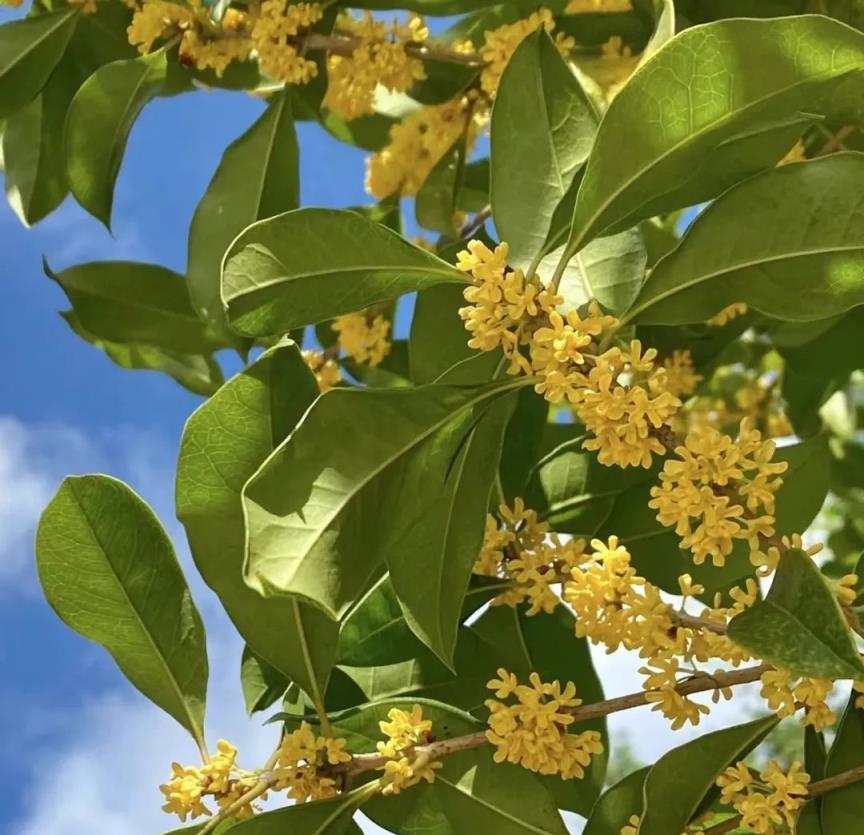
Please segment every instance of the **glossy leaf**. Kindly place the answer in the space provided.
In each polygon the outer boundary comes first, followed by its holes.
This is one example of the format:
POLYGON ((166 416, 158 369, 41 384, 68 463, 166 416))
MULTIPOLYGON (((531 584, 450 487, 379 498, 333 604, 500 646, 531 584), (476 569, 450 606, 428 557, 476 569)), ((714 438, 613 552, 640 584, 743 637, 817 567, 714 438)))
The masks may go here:
POLYGON ((168 375, 183 387, 196 394, 207 396, 212 395, 224 381, 221 369, 212 356, 177 353, 153 346, 144 344, 114 342, 97 337, 84 328, 74 311, 70 310, 60 314, 75 334, 104 352, 109 359, 117 365, 125 369, 158 371, 168 375))
POLYGON ((388 565, 393 586, 412 630, 449 666, 452 662, 464 600, 475 562, 484 538, 487 511, 501 453, 504 431, 512 410, 512 395, 507 405, 499 403, 478 418, 468 411, 464 419, 452 422, 422 445, 400 485, 404 495, 425 496, 417 512, 409 516, 389 547, 388 565), (440 461, 450 462, 442 472, 440 461))
POLYGON ((56 281, 66 294, 82 327, 96 338, 123 344, 144 344, 170 351, 195 354, 208 353, 219 346, 199 320, 189 300, 185 278, 161 266, 141 263, 104 261, 81 264, 55 273, 45 264, 46 275, 56 281))
POLYGON ((192 303, 202 319, 224 336, 232 338, 221 300, 221 264, 224 253, 238 234, 251 223, 299 207, 299 154, 294 124, 290 93, 283 91, 272 98, 266 110, 253 125, 227 148, 204 196, 197 207, 190 226, 187 274, 192 303))
POLYGON ((726 20, 685 30, 650 57, 616 96, 602 122, 577 200, 568 252, 576 252, 596 236, 629 227, 640 220, 712 198, 736 182, 776 163, 793 144, 816 113, 855 121, 861 105, 853 92, 864 62, 864 35, 844 25, 820 16, 801 16, 768 20, 726 20))
POLYGON ((466 150, 466 138, 462 135, 433 167, 416 196, 415 208, 417 223, 423 227, 450 237, 456 237, 456 214, 458 197, 464 174, 466 150))
POLYGON ((241 661, 241 683, 246 709, 248 715, 267 709, 282 697, 290 685, 290 681, 267 661, 254 653, 250 648, 245 646, 241 661))
POLYGON ((720 791, 715 786, 716 778, 725 768, 746 757, 778 723, 779 719, 774 715, 706 734, 668 752, 651 767, 644 784, 644 807, 638 835, 667 835, 683 831, 687 824, 700 812, 708 808, 720 791))
POLYGON ((601 795, 592 809, 588 818, 583 835, 619 835, 633 815, 640 815, 644 805, 643 793, 645 780, 650 769, 646 767, 633 772, 611 787, 601 795))
POLYGON ((191 416, 183 432, 178 465, 176 490, 178 519, 184 524, 197 568, 218 597, 250 648, 320 703, 333 662, 338 631, 336 625, 317 610, 291 598, 264 599, 244 585, 242 573, 245 540, 241 489, 275 447, 292 431, 316 396, 318 388, 296 345, 284 343, 264 353, 255 363, 231 380, 191 416))
POLYGON ((39 575, 46 597, 61 619, 74 630, 105 647, 131 682, 145 695, 184 726, 201 745, 208 670, 204 628, 167 535, 149 506, 123 483, 107 476, 90 475, 66 478, 41 517, 37 533, 36 552, 39 575))
MULTIPOLYGON (((804 770, 810 777, 812 782, 824 779, 827 760, 827 751, 823 732, 817 732, 809 725, 805 730, 805 751, 804 770)), ((821 824, 822 804, 823 798, 814 798, 806 802, 799 815, 796 827, 796 835, 824 835, 821 824)))
MULTIPOLYGON (((854 703, 859 694, 853 692, 837 729, 837 733, 830 750, 825 768, 825 777, 831 777, 841 773, 864 765, 864 711, 856 707, 854 703)), ((854 832, 864 814, 864 783, 857 783, 828 793, 821 800, 821 815, 822 831, 827 835, 837 833, 854 832)))
POLYGON ((861 678, 864 670, 851 633, 831 587, 809 555, 799 549, 790 549, 784 553, 769 592, 764 600, 732 619, 729 626, 729 635, 731 639, 765 661, 804 676, 840 679, 861 678))
MULTIPOLYGON (((315 604, 336 620, 342 616, 365 590, 379 566, 390 556, 400 533, 425 511, 420 501, 402 501, 401 485, 417 477, 417 466, 427 467, 423 444, 434 441, 435 434, 467 419, 472 412, 476 417, 518 383, 510 382, 475 389, 435 386, 416 389, 334 389, 319 398, 294 433, 276 449, 244 488, 244 505, 247 530, 246 582, 262 595, 291 594, 315 604), (370 434, 371 427, 388 427, 386 432, 370 434)), ((448 471, 450 460, 437 461, 434 472, 424 471, 432 485, 448 471)))
POLYGON ((161 50, 135 59, 114 62, 99 68, 78 90, 69 108, 65 129, 65 153, 68 181, 72 194, 82 207, 110 228, 114 189, 131 128, 145 105, 162 92, 168 78, 168 64, 165 52, 161 50))
POLYGON ((252 336, 272 335, 362 309, 412 291, 444 282, 465 282, 463 275, 434 255, 415 246, 386 228, 349 211, 325 209, 299 209, 252 225, 237 238, 228 250, 223 268, 222 293, 232 326, 240 333, 252 336))
POLYGON ((752 178, 727 192, 696 219, 677 248, 659 262, 625 319, 648 323, 675 324, 706 320, 728 304, 742 301, 771 317, 800 321, 827 318, 864 302, 864 205, 858 185, 864 177, 864 154, 844 153, 808 162, 782 166, 752 178), (759 217, 759 224, 741 224, 743 216, 759 217), (734 235, 734 247, 720 244, 734 235))
POLYGON ((40 92, 63 55, 77 22, 78 10, 74 8, 61 8, 53 12, 6 23, 0 27, 0 119, 8 117, 33 100, 40 92))
POLYGON ((497 232, 509 244, 511 264, 525 268, 541 253, 549 231, 554 210, 569 189, 576 173, 588 157, 597 127, 598 118, 592 104, 547 32, 542 27, 522 41, 507 64, 496 95, 491 122, 491 205, 497 232))

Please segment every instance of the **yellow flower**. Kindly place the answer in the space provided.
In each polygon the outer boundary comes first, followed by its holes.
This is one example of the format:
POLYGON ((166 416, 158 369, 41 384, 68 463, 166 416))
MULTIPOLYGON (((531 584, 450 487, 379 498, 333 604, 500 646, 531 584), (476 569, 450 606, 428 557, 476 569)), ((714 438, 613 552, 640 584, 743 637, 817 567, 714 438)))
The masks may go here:
POLYGON ((694 371, 692 359, 689 350, 673 351, 672 356, 665 359, 663 365, 666 372, 666 390, 676 396, 691 394, 696 388, 703 377, 694 371))
POLYGON ((620 835, 638 835, 638 831, 641 821, 641 817, 637 815, 631 815, 628 821, 628 824, 623 827, 620 831, 620 835))
POLYGON ((570 0, 565 8, 565 14, 594 13, 606 13, 627 12, 633 9, 631 0, 570 0))
POLYGON ((135 7, 131 23, 126 31, 130 44, 136 46, 142 54, 150 53, 156 41, 166 39, 171 33, 182 31, 195 25, 195 13, 188 7, 164 0, 143 0, 142 4, 135 7))
POLYGON ((323 13, 321 5, 317 3, 288 4, 285 0, 263 0, 252 28, 250 36, 261 70, 275 80, 291 84, 305 84, 317 75, 317 64, 302 55, 292 41, 301 31, 309 28, 321 19, 323 13))
POLYGON ((756 781, 743 761, 728 769, 716 781, 721 790, 721 802, 734 806, 741 816, 741 826, 761 835, 780 835, 780 831, 794 830, 799 811, 805 800, 810 777, 802 769, 801 763, 795 761, 786 774, 775 761, 770 761, 760 775, 760 783, 756 781))
POLYGON ((733 319, 745 314, 748 310, 747 303, 733 303, 724 308, 708 320, 707 324, 718 327, 723 326, 733 319))
POLYGON ((313 373, 319 386, 320 391, 325 392, 342 381, 341 372, 337 363, 333 360, 326 356, 323 352, 315 350, 304 350, 302 353, 303 358, 313 373))
POLYGON ((388 738, 388 742, 379 742, 377 746, 380 753, 392 757, 398 752, 428 741, 433 726, 431 720, 424 720, 422 708, 415 704, 409 712, 393 707, 388 713, 388 721, 380 721, 379 726, 382 733, 388 738))
POLYGON ((189 816, 193 819, 200 816, 212 814, 211 810, 206 807, 203 802, 204 783, 202 774, 199 769, 192 767, 186 767, 174 762, 172 766, 172 774, 169 782, 159 786, 160 790, 165 796, 166 802, 162 807, 163 811, 177 814, 181 821, 185 822, 189 816))
POLYGON ((433 723, 429 720, 424 720, 422 708, 415 704, 410 711, 394 708, 388 711, 388 721, 383 720, 379 722, 379 727, 388 740, 377 744, 378 751, 389 759, 382 768, 382 795, 396 794, 424 780, 430 783, 434 782, 435 772, 443 764, 429 759, 428 755, 415 752, 415 746, 430 742, 433 723))
POLYGON ((354 313, 338 317, 332 324, 332 329, 338 333, 340 346, 348 356, 361 363, 365 363, 373 367, 379 365, 390 351, 391 346, 388 336, 391 325, 390 321, 380 314, 371 317, 361 313, 354 313))
POLYGON ((510 698, 510 705, 490 698, 486 704, 490 711, 486 738, 495 746, 494 761, 517 763, 530 770, 543 774, 560 774, 563 779, 581 779, 593 756, 603 751, 600 734, 595 731, 587 731, 577 734, 567 734, 567 727, 575 720, 569 711, 582 703, 575 696, 575 685, 569 681, 563 689, 559 682, 544 683, 535 672, 529 676, 530 685, 518 685, 513 674, 501 668, 498 672, 499 679, 494 679, 487 685, 501 698, 510 698))
POLYGON ((725 770, 725 772, 716 779, 716 784, 721 790, 721 802, 730 806, 738 796, 749 792, 754 784, 754 777, 748 766, 743 762, 739 762, 725 770))
POLYGON ((334 796, 337 792, 336 780, 319 770, 322 765, 334 765, 350 761, 351 757, 344 749, 346 740, 316 736, 309 724, 303 721, 298 729, 282 736, 276 766, 273 770, 275 788, 287 790, 288 797, 300 803, 334 796))

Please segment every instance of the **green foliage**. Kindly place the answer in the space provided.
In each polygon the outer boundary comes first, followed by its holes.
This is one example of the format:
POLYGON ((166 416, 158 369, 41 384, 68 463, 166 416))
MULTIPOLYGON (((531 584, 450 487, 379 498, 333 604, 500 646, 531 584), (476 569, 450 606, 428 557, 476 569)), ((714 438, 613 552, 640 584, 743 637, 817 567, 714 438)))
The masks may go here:
POLYGON ((167 535, 149 507, 123 483, 103 475, 68 477, 41 517, 35 548, 40 580, 49 603, 68 625, 86 637, 103 645, 135 686, 184 726, 200 744, 203 740, 203 724, 208 669, 204 628, 167 535))
MULTIPOLYGON (((826 777, 831 777, 853 768, 860 768, 864 763, 864 713, 854 705, 857 694, 853 693, 843 715, 834 741, 829 752, 824 773, 826 777)), ((864 791, 861 786, 852 784, 828 795, 821 800, 821 817, 822 831, 827 835, 831 833, 848 831, 849 826, 855 827, 861 819, 861 815, 864 811, 864 791)))

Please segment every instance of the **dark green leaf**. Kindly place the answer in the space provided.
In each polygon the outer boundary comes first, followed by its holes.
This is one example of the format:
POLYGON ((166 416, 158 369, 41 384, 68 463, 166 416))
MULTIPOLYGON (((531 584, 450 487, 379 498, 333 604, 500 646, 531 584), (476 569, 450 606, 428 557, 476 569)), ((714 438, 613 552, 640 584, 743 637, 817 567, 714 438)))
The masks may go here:
POLYGON ((864 35, 825 17, 805 16, 768 20, 727 20, 683 31, 653 55, 616 96, 602 122, 577 202, 568 252, 575 252, 597 235, 633 226, 638 220, 710 199, 737 181, 777 162, 817 114, 841 114, 854 123, 860 115, 860 76, 864 53, 864 35))
POLYGON ((125 484, 107 476, 92 475, 67 478, 42 515, 37 533, 36 552, 39 575, 47 599, 64 622, 80 634, 105 646, 129 680, 143 693, 185 727, 201 746, 208 670, 204 628, 167 535, 149 507, 125 484))
POLYGON ((777 495, 775 527, 778 535, 789 535, 806 530, 821 509, 830 486, 831 460, 827 442, 823 436, 817 436, 803 443, 791 445, 778 450, 775 456, 777 460, 788 462, 789 468, 782 475, 783 485, 777 495))
POLYGON ((543 27, 522 41, 507 64, 495 100, 491 124, 491 199, 494 222, 501 239, 509 243, 511 264, 526 268, 543 250, 555 208, 569 189, 576 173, 588 157, 597 128, 597 115, 585 92, 543 27))
POLYGON ((681 832, 697 813, 705 810, 719 793, 715 785, 716 777, 729 766, 745 758, 778 722, 778 718, 774 715, 704 735, 668 752, 650 770, 644 783, 644 810, 639 828, 640 835, 669 835, 681 832))
MULTIPOLYGON (((825 770, 825 777, 831 777, 854 768, 860 768, 864 763, 864 710, 855 707, 855 701, 859 694, 853 692, 837 730, 836 736, 829 753, 825 770)), ((828 793, 821 800, 821 815, 822 831, 827 835, 856 832, 864 815, 864 783, 859 782, 828 793)))
POLYGON ((729 190, 695 220, 676 249, 659 262, 625 318, 649 323, 672 324, 705 321, 731 302, 743 302, 775 318, 803 321, 831 317, 864 301, 864 209, 858 184, 864 180, 864 154, 847 152, 804 163, 782 166, 761 174, 729 190), (741 217, 759 217, 759 224, 741 224, 741 217), (734 239, 735 246, 723 246, 722 242, 734 239))
POLYGON ((108 358, 122 368, 136 370, 150 370, 165 373, 185 388, 194 393, 206 396, 212 395, 224 381, 221 369, 212 356, 176 353, 153 346, 142 344, 112 342, 98 337, 86 330, 80 322, 75 312, 70 310, 60 314, 74 332, 80 337, 104 352, 108 358))
POLYGON ((241 683, 246 709, 248 715, 267 709, 282 697, 290 685, 290 681, 278 670, 268 662, 246 646, 241 659, 241 683))
POLYGON ((78 90, 69 108, 65 129, 65 151, 67 176, 71 192, 80 205, 110 228, 115 182, 119 172, 129 134, 136 119, 146 104, 162 92, 168 78, 168 64, 165 52, 161 50, 135 59, 113 62, 100 68, 78 90))
MULTIPOLYGON (((434 386, 417 389, 332 389, 317 400, 295 432, 273 453, 243 489, 247 532, 246 582, 263 595, 290 594, 314 603, 336 620, 343 615, 365 590, 378 567, 387 558, 405 526, 424 508, 421 497, 405 503, 400 485, 414 480, 419 464, 428 465, 422 449, 440 431, 468 419, 469 412, 478 417, 498 399, 522 383, 513 381, 474 389, 434 386), (387 427, 387 432, 369 434, 372 428, 387 427)), ((436 462, 436 472, 425 472, 432 483, 449 469, 449 460, 436 462)))
POLYGON ((43 87, 63 55, 77 22, 78 10, 73 8, 61 8, 53 12, 7 23, 0 27, 0 118, 8 117, 33 100, 43 87))
MULTIPOLYGON (((809 726, 804 729, 805 737, 805 756, 804 769, 810 776, 812 782, 824 779, 827 760, 827 752, 823 733, 814 731, 813 727, 809 726)), ((822 798, 815 798, 808 801, 800 813, 796 828, 796 835, 823 835, 821 819, 822 798)))
POLYGON ((77 265, 56 273, 44 264, 46 275, 56 281, 66 294, 82 327, 96 338, 116 343, 149 345, 169 351, 191 354, 207 353, 220 346, 207 332, 190 303, 185 278, 161 266, 141 263, 103 261, 77 265))
POLYGON ((799 675, 824 678, 853 679, 864 677, 864 668, 859 657, 853 637, 831 587, 809 555, 799 549, 790 549, 784 553, 769 592, 764 600, 732 619, 729 626, 729 638, 768 663, 788 669, 799 675))
POLYGON ((415 246, 383 226, 369 221, 354 212, 328 209, 299 209, 252 225, 236 239, 227 253, 222 275, 222 291, 231 323, 239 333, 256 336, 272 335, 362 309, 412 291, 444 282, 464 282, 464 275, 434 255, 415 246))
POLYGON ((237 235, 252 222, 299 207, 299 156, 290 95, 284 91, 273 97, 267 109, 253 125, 227 148, 203 198, 196 209, 190 228, 187 274, 191 299, 201 318, 223 337, 232 338, 221 299, 221 263, 223 255, 237 235))
POLYGON ((549 412, 549 403, 530 389, 524 389, 519 393, 513 415, 507 426, 499 470, 502 490, 506 499, 511 502, 517 497, 524 497, 531 473, 540 458, 549 412))
POLYGON ((455 215, 458 196, 461 187, 465 166, 466 138, 463 134, 433 167, 419 191, 416 197, 415 207, 417 223, 423 227, 450 237, 456 237, 455 215))
POLYGON ((650 769, 646 767, 630 774, 608 789, 597 801, 590 813, 583 835, 619 835, 632 816, 640 816, 644 805, 643 793, 645 780, 650 769))
POLYGON ((318 393, 314 379, 294 343, 284 343, 268 351, 191 415, 182 437, 176 485, 178 519, 184 524, 197 568, 216 594, 251 649, 300 686, 319 704, 333 663, 338 630, 336 626, 317 610, 295 600, 282 598, 264 599, 245 585, 242 574, 245 535, 241 495, 242 487, 272 450, 291 432, 318 393))

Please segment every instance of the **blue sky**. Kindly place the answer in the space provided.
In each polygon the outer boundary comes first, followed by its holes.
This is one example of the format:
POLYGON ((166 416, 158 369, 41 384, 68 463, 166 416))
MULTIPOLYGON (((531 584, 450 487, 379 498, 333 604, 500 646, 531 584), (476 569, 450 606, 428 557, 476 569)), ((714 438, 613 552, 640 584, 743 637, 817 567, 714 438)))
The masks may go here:
MULTIPOLYGON (((62 292, 41 273, 43 254, 56 269, 88 260, 127 259, 157 262, 183 272, 188 223, 226 145, 249 126, 264 105, 243 94, 200 92, 150 104, 134 128, 117 187, 113 237, 70 201, 35 229, 24 229, 5 203, 0 208, 0 230, 4 253, 0 276, 3 293, 0 321, 6 367, 0 392, 0 650, 0 738, 7 755, 0 760, 0 781, 17 788, 0 808, 0 833, 29 835, 146 835, 170 828, 171 821, 159 811, 158 785, 173 759, 192 761, 195 751, 183 732, 130 688, 101 649, 84 641, 60 623, 42 600, 33 568, 32 538, 37 516, 66 473, 104 471, 125 479, 153 505, 173 537, 208 626, 212 671, 208 735, 238 740, 245 764, 264 761, 273 732, 244 718, 237 680, 240 646, 211 595, 193 575, 172 504, 174 459, 184 420, 200 401, 169 380, 153 373, 124 371, 71 333, 57 313, 66 306, 62 292), (51 787, 39 788, 39 774, 47 776, 51 787)), ((363 202, 363 153, 341 145, 310 124, 300 124, 303 205, 342 206, 363 202)), ((619 657, 597 659, 611 695, 638 689, 634 663, 619 657)), ((644 711, 639 715, 637 749, 645 756, 658 755, 671 738, 663 721, 644 711)), ((730 721, 727 711, 716 711, 711 727, 730 721)), ((629 717, 614 719, 617 730, 627 730, 629 717)))

